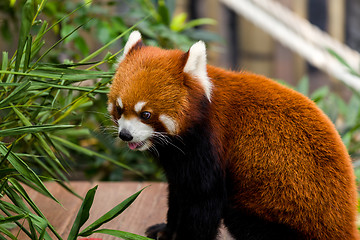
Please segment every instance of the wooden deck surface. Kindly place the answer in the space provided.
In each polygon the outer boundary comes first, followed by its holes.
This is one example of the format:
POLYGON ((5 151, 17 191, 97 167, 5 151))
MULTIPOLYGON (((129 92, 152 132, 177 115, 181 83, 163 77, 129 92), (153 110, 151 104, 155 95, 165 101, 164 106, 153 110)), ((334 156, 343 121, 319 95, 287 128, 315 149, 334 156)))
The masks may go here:
MULTIPOLYGON (((132 205, 119 216, 113 220, 103 225, 101 228, 113 229, 135 233, 140 235, 144 235, 145 229, 151 225, 164 222, 166 220, 167 204, 167 183, 141 182, 97 182, 93 183, 87 182, 71 182, 71 186, 79 195, 84 197, 87 191, 96 185, 98 186, 93 205, 90 213, 90 217, 85 226, 93 222, 122 201, 144 187, 149 185, 139 196, 132 205)), ((60 202, 64 206, 61 206, 52 200, 30 189, 29 194, 43 213, 53 225, 61 236, 66 239, 68 235, 82 201, 78 198, 71 194, 54 182, 49 182, 45 184, 49 190, 60 202)), ((106 240, 119 239, 108 235, 98 234, 89 236, 93 238, 97 237, 106 240)), ((224 229, 221 229, 221 234, 219 239, 231 239, 224 229)), ((19 235, 18 239, 28 239, 26 235, 19 235)), ((18 232, 14 228, 13 233, 18 232)))

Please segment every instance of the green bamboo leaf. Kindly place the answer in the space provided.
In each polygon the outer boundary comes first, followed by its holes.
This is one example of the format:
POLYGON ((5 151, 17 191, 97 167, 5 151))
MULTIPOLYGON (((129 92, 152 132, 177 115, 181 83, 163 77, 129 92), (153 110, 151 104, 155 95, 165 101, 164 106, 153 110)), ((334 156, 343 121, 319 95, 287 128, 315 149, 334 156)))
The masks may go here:
POLYGON ((59 40, 42 54, 33 65, 32 68, 34 68, 37 64, 39 62, 53 49, 58 45, 65 40, 75 32, 86 24, 87 22, 78 26, 72 31, 65 36, 59 40))
POLYGON ((50 139, 51 137, 53 140, 58 142, 69 148, 74 150, 80 153, 90 156, 94 156, 99 157, 108 161, 116 165, 129 170, 136 173, 141 176, 143 176, 142 174, 128 166, 111 158, 107 156, 80 146, 73 143, 67 140, 56 136, 50 135, 50 139))
POLYGON ((8 168, 6 169, 0 169, 0 179, 8 178, 9 177, 17 173, 18 172, 14 169, 12 168, 8 168))
POLYGON ((25 56, 25 57, 23 65, 23 72, 26 72, 29 66, 30 61, 31 57, 32 43, 32 36, 30 35, 29 34, 26 41, 25 56))
POLYGON ((13 144, 15 143, 11 144, 10 148, 8 150, 7 154, 2 158, 1 158, 0 162, 0 166, 2 166, 2 165, 7 159, 13 148, 15 144, 13 144))
MULTIPOLYGON (((10 238, 10 239, 14 240, 18 240, 10 231, 5 228, 1 226, 0 227, 0 232, 1 232, 10 238)), ((8 240, 0 234, 0 239, 3 240, 3 239, 6 240, 8 240)))
MULTIPOLYGON (((13 213, 23 214, 25 213, 19 208, 7 202, 1 201, 0 199, 0 210, 6 214, 8 216, 12 216, 12 214, 13 213), (9 211, 13 212, 11 213, 6 209, 12 209, 12 210, 9 211), (14 209, 19 209, 19 212, 13 210, 14 209)), ((21 224, 17 221, 14 221, 15 224, 31 239, 31 233, 21 224)))
POLYGON ((0 87, 4 87, 15 86, 19 86, 22 84, 18 83, 9 83, 3 82, 5 83, 0 83, 0 87))
POLYGON ((31 86, 31 82, 29 81, 24 81, 17 87, 13 90, 11 94, 9 94, 6 98, 1 101, 0 102, 0 108, 4 106, 14 99, 15 98, 19 97, 20 92, 21 93, 23 93, 31 86))
POLYGON ((77 127, 74 125, 53 125, 47 124, 49 125, 44 125, 26 126, 18 127, 1 130, 0 131, 0 137, 9 136, 19 135, 36 133, 43 132, 47 132, 61 130, 77 127))
MULTIPOLYGON (((58 238, 59 237, 61 236, 55 231, 55 229, 47 219, 41 211, 29 196, 23 187, 14 179, 8 179, 8 180, 16 190, 29 205, 39 217, 35 219, 36 227, 37 230, 44 238, 46 229, 48 226, 58 238)), ((48 239, 48 235, 46 235, 46 239, 48 239)))
POLYGON ((138 235, 131 233, 117 230, 107 229, 102 229, 100 230, 95 231, 92 233, 100 233, 109 235, 113 236, 126 240, 152 240, 152 239, 138 235))
POLYGON ((169 11, 165 3, 165 0, 159 0, 158 3, 158 13, 160 17, 162 22, 167 26, 170 26, 170 16, 169 11))
POLYGON ((123 32, 118 36, 91 54, 80 61, 79 62, 79 63, 83 63, 87 62, 92 59, 98 55, 112 44, 122 37, 130 32, 135 28, 142 22, 146 20, 146 19, 151 16, 149 14, 148 16, 139 21, 125 31, 123 32))
POLYGON ((23 214, 19 214, 19 215, 12 216, 4 218, 1 218, 0 221, 0 225, 8 223, 11 223, 18 220, 22 219, 28 215, 23 214))
POLYGON ((38 87, 49 88, 49 87, 57 89, 64 89, 78 91, 88 92, 90 91, 94 93, 105 94, 106 94, 110 91, 109 90, 108 88, 104 89, 97 89, 97 87, 82 87, 70 85, 54 84, 47 82, 34 81, 33 87, 38 87))
POLYGON ((68 239, 69 240, 76 240, 77 237, 81 227, 82 227, 84 223, 88 220, 89 216, 89 212, 93 202, 97 188, 98 186, 93 187, 95 188, 90 189, 87 193, 81 206, 78 212, 75 220, 69 234, 68 239))
MULTIPOLYGON (((36 11, 36 1, 34 0, 27 0, 24 5, 22 11, 21 26, 20 24, 19 39, 18 46, 16 56, 15 69, 16 73, 19 70, 20 64, 22 58, 23 52, 28 35, 29 35, 32 24, 36 11)), ((15 80, 16 82, 16 77, 15 80)))
POLYGON ((0 74, 10 74, 30 77, 31 78, 47 78, 55 80, 64 80, 76 82, 81 81, 92 79, 105 78, 112 78, 114 74, 114 72, 106 72, 94 71, 84 70, 79 73, 79 71, 66 69, 68 70, 61 69, 62 72, 57 71, 54 69, 48 69, 44 70, 31 70, 33 71, 27 73, 10 71, 4 70, 0 70, 0 74), (54 72, 51 71, 54 70, 54 72))
POLYGON ((182 31, 184 27, 187 16, 187 14, 185 13, 181 13, 177 15, 172 19, 170 26, 170 29, 176 32, 182 31))
MULTIPOLYGON (((14 153, 10 152, 7 159, 10 163, 22 176, 35 184, 40 188, 41 188, 46 195, 58 203, 60 202, 48 191, 48 190, 40 179, 27 164, 18 157, 14 153)), ((8 149, 3 145, 0 144, 0 153, 4 156, 8 153, 8 149)))
MULTIPOLYGON (((51 148, 48 144, 46 140, 38 133, 33 133, 33 134, 38 141, 39 144, 46 153, 50 158, 52 160, 63 170, 66 171, 60 162, 55 155, 51 148)), ((22 123, 26 126, 32 126, 31 122, 18 110, 14 107, 11 107, 20 119, 22 123)), ((45 134, 44 132, 43 134, 45 134)))
POLYGON ((198 19, 197 19, 190 21, 184 25, 183 29, 181 30, 185 30, 196 27, 196 26, 207 25, 216 25, 216 20, 209 18, 200 18, 198 19))
MULTIPOLYGON (((8 65, 8 52, 4 52, 6 51, 2 52, 2 63, 1 70, 6 70, 8 65)), ((0 80, 2 80, 4 78, 5 74, 0 74, 0 80)))
POLYGON ((42 38, 47 31, 47 27, 48 25, 47 21, 43 21, 43 22, 36 36, 35 37, 34 42, 33 40, 32 50, 31 52, 35 51, 34 50, 34 48, 37 48, 39 44, 40 46, 42 41, 42 38))
POLYGON ((348 69, 353 71, 352 67, 348 64, 346 60, 343 58, 336 52, 332 49, 329 48, 327 49, 329 53, 333 56, 343 65, 348 68, 348 69))
MULTIPOLYGON (((31 239, 38 239, 36 236, 36 231, 41 232, 42 232, 42 229, 46 228, 47 222, 47 221, 31 212, 30 211, 22 201, 20 197, 10 188, 8 188, 8 196, 12 199, 10 200, 15 201, 14 205, 10 203, 0 200, 0 207, 3 212, 5 208, 6 209, 17 214, 24 214, 26 219, 28 220, 29 225, 31 232, 29 232, 21 225, 16 221, 15 222, 30 238, 31 239), (20 206, 15 206, 18 205, 20 206)), ((44 237, 44 239, 49 240, 51 240, 50 236, 46 233, 44 237)))
POLYGON ((139 195, 145 188, 144 188, 139 191, 126 199, 122 202, 109 211, 86 228, 78 235, 83 236, 87 236, 91 235, 93 231, 97 229, 104 224, 110 221, 119 215, 132 204, 139 195))

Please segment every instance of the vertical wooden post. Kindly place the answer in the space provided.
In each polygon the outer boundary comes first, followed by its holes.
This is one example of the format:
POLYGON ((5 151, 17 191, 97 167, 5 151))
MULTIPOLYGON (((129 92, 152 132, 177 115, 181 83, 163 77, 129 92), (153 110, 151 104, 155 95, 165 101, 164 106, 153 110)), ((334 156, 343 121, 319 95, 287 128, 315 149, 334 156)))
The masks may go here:
POLYGON ((274 77, 274 41, 271 36, 266 33, 254 25, 243 18, 240 18, 239 30, 240 34, 240 44, 241 58, 239 62, 241 63, 241 69, 242 69, 265 75, 270 77, 274 77))
POLYGON ((331 36, 340 41, 343 42, 345 37, 345 14, 346 4, 345 0, 328 0, 328 31, 331 36))
MULTIPOLYGON (((306 63, 306 62, 303 58, 296 54, 294 54, 294 77, 296 82, 298 82, 301 78, 307 74, 306 63)), ((293 1, 293 9, 296 14, 303 18, 307 19, 308 15, 307 11, 308 7, 308 0, 296 0, 298 1, 293 1)))
MULTIPOLYGON (((211 25, 205 26, 207 30, 208 30, 215 33, 221 34, 221 27, 224 27, 224 18, 221 17, 221 7, 222 7, 219 1, 217 0, 208 0, 204 1, 205 0, 201 1, 201 8, 206 11, 203 11, 203 16, 201 17, 211 18, 217 21, 217 25, 211 25)), ((208 60, 210 64, 213 64, 219 66, 225 67, 221 60, 221 56, 219 55, 223 55, 225 51, 223 46, 220 46, 223 44, 212 43, 209 47, 208 56, 208 60)))

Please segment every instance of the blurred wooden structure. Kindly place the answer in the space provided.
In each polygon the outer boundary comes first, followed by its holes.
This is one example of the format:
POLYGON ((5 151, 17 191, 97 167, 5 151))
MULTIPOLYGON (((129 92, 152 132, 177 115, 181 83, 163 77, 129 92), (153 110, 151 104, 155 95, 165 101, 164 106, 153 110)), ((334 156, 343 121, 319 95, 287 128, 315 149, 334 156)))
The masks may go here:
MULTIPOLYGON (((211 30, 220 34, 226 40, 226 44, 217 44, 211 48, 212 52, 209 53, 210 63, 216 65, 237 70, 248 70, 277 79, 282 79, 291 84, 295 84, 304 76, 309 74, 306 61, 301 57, 276 41, 269 35, 242 17, 237 17, 229 22, 229 17, 233 12, 223 5, 220 0, 196 0, 198 9, 198 15, 195 17, 208 17, 216 19, 218 22, 217 26, 209 26, 211 30), (236 63, 232 62, 234 58, 234 54, 236 63)), ((321 0, 322 4, 327 7, 315 9, 322 15, 326 16, 325 30, 333 37, 341 42, 345 42, 346 22, 346 0, 321 0)), ((313 6, 314 2, 307 0, 274 0, 285 6, 297 15, 305 19, 311 18, 309 11, 313 6)), ((179 8, 183 8, 182 11, 187 11, 186 7, 191 0, 178 0, 179 4, 179 8)), ((320 80, 328 79, 326 74, 322 74, 320 80)), ((320 82, 314 85, 322 85, 320 82)))
MULTIPOLYGON (((147 227, 159 223, 165 222, 167 209, 167 183, 143 182, 96 182, 92 183, 83 181, 71 182, 70 185, 80 196, 85 197, 88 190, 97 185, 98 187, 90 213, 90 219, 85 223, 85 227, 97 219, 124 200, 144 187, 148 186, 138 197, 129 208, 116 218, 102 226, 101 228, 114 229, 133 233, 143 235, 147 227)), ((81 205, 82 201, 67 191, 58 184, 54 182, 47 182, 46 186, 49 190, 60 202, 63 206, 31 189, 27 188, 29 195, 34 201, 46 217, 53 225, 62 238, 66 239, 69 233, 78 211, 81 205)), ((119 238, 102 234, 95 234, 90 236, 92 238, 100 238, 104 240, 114 240, 119 238)), ((222 227, 220 240, 232 240, 222 227)), ((21 233, 17 238, 23 240, 29 239, 25 234, 21 233)), ((15 228, 11 231, 16 235, 19 230, 15 228)))

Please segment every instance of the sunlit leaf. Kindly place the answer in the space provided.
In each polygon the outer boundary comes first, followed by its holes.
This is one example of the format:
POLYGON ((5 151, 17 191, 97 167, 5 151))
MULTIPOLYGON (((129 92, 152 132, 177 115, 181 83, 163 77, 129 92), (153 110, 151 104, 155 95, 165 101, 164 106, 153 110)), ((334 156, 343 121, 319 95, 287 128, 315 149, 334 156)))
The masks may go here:
POLYGON ((110 221, 119 215, 132 204, 139 195, 144 189, 144 188, 139 191, 128 198, 116 206, 101 217, 91 224, 80 233, 79 235, 83 236, 87 236, 91 235, 93 231, 97 229, 104 224, 110 221))
POLYGON ((77 237, 81 227, 82 227, 84 223, 88 220, 89 216, 89 212, 93 202, 97 188, 97 186, 96 186, 88 191, 78 212, 75 220, 69 234, 68 239, 69 240, 76 240, 77 237))

